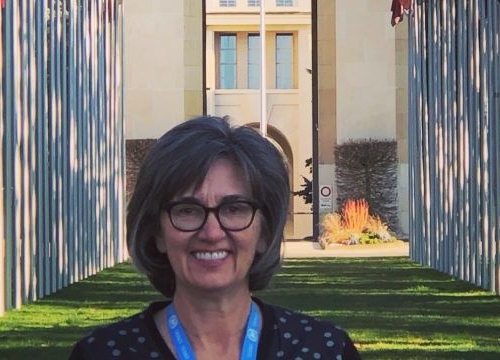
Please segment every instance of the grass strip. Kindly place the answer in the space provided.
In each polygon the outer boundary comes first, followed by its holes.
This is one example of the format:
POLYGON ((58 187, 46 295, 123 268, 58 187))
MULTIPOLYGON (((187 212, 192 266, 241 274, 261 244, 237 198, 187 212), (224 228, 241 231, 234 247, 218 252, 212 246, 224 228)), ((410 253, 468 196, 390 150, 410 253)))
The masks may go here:
MULTIPOLYGON (((257 293, 263 300, 331 320, 347 330, 359 349, 363 359, 500 359, 500 298, 493 294, 441 273, 414 263, 406 257, 385 258, 331 258, 287 259, 281 271, 274 279, 269 289, 257 293)), ((150 302, 161 298, 142 275, 137 273, 130 263, 123 263, 17 310, 10 311, 0 318, 0 360, 35 358, 40 359, 66 359, 74 342, 95 326, 125 317, 141 310, 150 302)))

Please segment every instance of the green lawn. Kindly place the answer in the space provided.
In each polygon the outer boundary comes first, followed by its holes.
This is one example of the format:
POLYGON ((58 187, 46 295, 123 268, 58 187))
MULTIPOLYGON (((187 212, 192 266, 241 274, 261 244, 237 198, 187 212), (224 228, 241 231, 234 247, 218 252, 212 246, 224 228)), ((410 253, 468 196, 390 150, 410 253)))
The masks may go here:
MULTIPOLYGON (((347 330, 359 348, 363 359, 500 359, 500 298, 463 282, 413 263, 406 258, 339 258, 315 259, 286 260, 282 270, 269 289, 256 294, 266 301, 332 320, 347 330)), ((32 304, 24 306, 21 311, 10 311, 0 319, 0 359, 65 359, 73 342, 98 324, 115 320, 138 311, 159 296, 135 270, 127 263, 110 269, 32 304)))

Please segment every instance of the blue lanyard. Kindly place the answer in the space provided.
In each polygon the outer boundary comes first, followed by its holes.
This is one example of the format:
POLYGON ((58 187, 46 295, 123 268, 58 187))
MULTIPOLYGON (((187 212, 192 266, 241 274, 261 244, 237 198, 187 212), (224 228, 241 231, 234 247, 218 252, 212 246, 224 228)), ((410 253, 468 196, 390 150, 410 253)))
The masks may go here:
MULTIPOLYGON (((170 336, 177 355, 180 360, 195 360, 196 358, 193 349, 179 320, 172 302, 167 308, 166 318, 170 336)), ((257 305, 252 301, 250 313, 247 320, 244 339, 241 350, 240 360, 253 360, 257 358, 258 343, 260 334, 260 318, 257 305)))

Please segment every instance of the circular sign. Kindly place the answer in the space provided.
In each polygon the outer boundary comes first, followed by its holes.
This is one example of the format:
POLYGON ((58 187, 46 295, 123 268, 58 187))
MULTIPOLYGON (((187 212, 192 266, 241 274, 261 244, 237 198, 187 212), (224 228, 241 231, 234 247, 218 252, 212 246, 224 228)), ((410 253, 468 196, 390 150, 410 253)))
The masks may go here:
POLYGON ((332 192, 332 191, 331 187, 327 186, 322 186, 320 190, 320 192, 321 196, 326 197, 327 197, 331 196, 332 192))

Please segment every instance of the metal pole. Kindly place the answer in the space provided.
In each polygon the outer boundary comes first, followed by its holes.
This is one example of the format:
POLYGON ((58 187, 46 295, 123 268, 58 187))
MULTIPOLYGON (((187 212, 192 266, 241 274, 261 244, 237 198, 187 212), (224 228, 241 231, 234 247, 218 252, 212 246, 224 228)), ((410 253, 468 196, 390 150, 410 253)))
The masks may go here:
POLYGON ((312 27, 312 87, 313 91, 312 100, 312 142, 313 146, 312 151, 312 157, 313 161, 312 166, 313 171, 312 175, 313 213, 313 237, 315 241, 318 241, 320 229, 319 228, 319 192, 317 191, 319 187, 319 149, 318 144, 319 144, 318 121, 319 121, 318 114, 318 45, 318 2, 317 0, 313 0, 311 3, 312 27))
POLYGON ((261 106, 260 130, 262 135, 265 137, 267 136, 267 113, 266 90, 266 39, 265 16, 265 0, 260 0, 260 33, 261 49, 260 84, 261 106))

